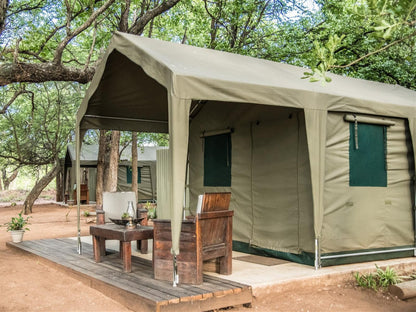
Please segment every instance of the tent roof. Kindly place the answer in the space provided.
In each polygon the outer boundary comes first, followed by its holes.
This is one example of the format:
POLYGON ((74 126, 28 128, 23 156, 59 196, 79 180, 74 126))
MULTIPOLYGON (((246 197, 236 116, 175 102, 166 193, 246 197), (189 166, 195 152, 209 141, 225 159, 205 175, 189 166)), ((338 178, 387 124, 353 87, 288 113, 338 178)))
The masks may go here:
POLYGON ((117 32, 114 35, 106 54, 98 68, 78 113, 77 119, 81 129, 95 128, 129 130, 156 132, 168 132, 168 92, 178 98, 192 100, 211 100, 237 102, 339 111, 346 111, 402 117, 415 116, 416 92, 397 85, 391 85, 336 75, 331 75, 332 83, 313 83, 301 78, 305 69, 300 67, 245 56, 131 35, 117 32))
MULTIPOLYGON (((91 145, 83 144, 81 150, 81 154, 80 158, 81 166, 96 166, 97 164, 99 145, 91 145)), ((139 163, 156 161, 156 150, 161 147, 148 146, 143 147, 138 147, 138 159, 139 163)), ((120 164, 125 165, 131 164, 131 158, 132 160, 131 151, 131 146, 124 149, 120 157, 120 164)), ((72 162, 76 162, 76 157, 75 146, 71 144, 68 144, 67 149, 67 154, 72 162)))

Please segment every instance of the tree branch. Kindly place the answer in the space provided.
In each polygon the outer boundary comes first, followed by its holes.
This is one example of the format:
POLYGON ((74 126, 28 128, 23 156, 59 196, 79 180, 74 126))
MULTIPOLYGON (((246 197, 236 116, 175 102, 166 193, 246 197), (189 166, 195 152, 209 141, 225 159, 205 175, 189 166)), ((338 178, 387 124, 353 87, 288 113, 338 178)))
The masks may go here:
POLYGON ((130 9, 130 4, 131 0, 124 0, 125 3, 121 5, 121 15, 119 25, 119 30, 122 32, 127 32, 128 30, 128 16, 130 9))
POLYGON ((91 80, 95 72, 95 68, 90 66, 85 69, 81 69, 72 67, 66 67, 61 64, 56 64, 50 62, 39 64, 19 63, 15 64, 11 63, 5 64, 0 64, 0 87, 11 83, 22 82, 26 82, 39 83, 49 81, 72 81, 82 83, 86 83, 91 80))
POLYGON ((143 31, 146 25, 155 17, 159 15, 168 10, 177 4, 180 0, 166 0, 168 1, 164 1, 159 5, 153 9, 146 11, 146 13, 132 25, 128 31, 130 33, 140 35, 143 31))
POLYGON ((97 28, 97 23, 95 20, 93 32, 93 36, 90 50, 85 63, 84 70, 87 69, 90 63, 92 55, 93 54, 96 40, 97 28))
POLYGON ((29 91, 28 91, 23 88, 24 89, 19 90, 15 92, 10 100, 5 105, 0 111, 0 114, 5 114, 8 108, 9 107, 10 107, 17 98, 19 96, 22 94, 28 93, 31 94, 32 104, 32 108, 33 106, 34 100, 34 96, 33 92, 29 91))
POLYGON ((91 14, 89 18, 80 26, 75 30, 73 32, 69 31, 68 30, 67 35, 60 43, 55 51, 53 62, 53 63, 58 64, 61 62, 63 52, 68 43, 75 37, 90 26, 96 20, 98 16, 102 14, 115 0, 107 0, 101 7, 91 14))
POLYGON ((332 65, 331 68, 344 68, 352 66, 358 63, 364 59, 376 54, 377 54, 388 49, 393 46, 399 43, 411 38, 411 37, 416 36, 416 31, 403 38, 396 40, 385 46, 377 50, 371 52, 353 61, 348 64, 344 65, 332 65))

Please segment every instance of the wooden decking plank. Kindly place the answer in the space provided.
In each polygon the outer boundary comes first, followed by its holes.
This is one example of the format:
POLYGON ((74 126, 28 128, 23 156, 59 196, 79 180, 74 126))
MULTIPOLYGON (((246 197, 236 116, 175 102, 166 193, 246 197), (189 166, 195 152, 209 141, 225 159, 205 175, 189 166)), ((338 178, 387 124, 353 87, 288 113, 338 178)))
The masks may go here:
MULTIPOLYGON (((114 269, 118 274, 122 275, 124 280, 128 280, 137 283, 138 280, 145 280, 145 288, 141 287, 140 289, 145 289, 153 294, 156 292, 163 295, 161 296, 166 300, 175 300, 179 298, 177 288, 172 295, 172 291, 169 291, 170 285, 169 283, 161 282, 159 281, 155 283, 155 280, 151 277, 143 276, 143 272, 139 270, 135 270, 134 272, 128 273, 123 273, 123 267, 121 261, 113 262, 110 265, 110 262, 107 263, 103 262, 98 265, 105 265, 109 268, 114 269)), ((181 291, 179 295, 189 295, 188 293, 184 293, 181 291)), ((151 267, 147 268, 151 270, 151 267)))
MULTIPOLYGON (((156 280, 152 278, 148 278, 147 281, 147 286, 150 287, 156 291, 159 291, 165 293, 165 294, 177 297, 194 295, 195 294, 188 291, 179 286, 174 288, 170 282, 156 280)), ((127 274, 133 278, 141 278, 140 274, 136 271, 132 271, 132 272, 127 274)), ((118 266, 119 269, 122 270, 122 264, 115 263, 115 266, 118 266)))
POLYGON ((169 311, 183 308, 187 311, 197 311, 211 310, 230 305, 248 303, 252 301, 251 287, 246 285, 222 279, 217 277, 204 274, 204 283, 200 285, 191 285, 183 284, 173 287, 171 282, 155 280, 153 276, 152 261, 140 257, 132 256, 133 273, 124 273, 123 265, 117 254, 103 257, 102 262, 96 264, 93 257, 92 244, 82 243, 82 255, 77 254, 77 241, 66 238, 33 241, 26 241, 12 246, 14 247, 39 256, 67 269, 72 274, 82 275, 85 280, 93 287, 114 298, 118 298, 122 302, 127 303, 123 298, 130 298, 130 306, 137 309, 139 305, 153 311, 169 311), (120 292, 113 293, 116 288, 126 292, 126 297, 120 292))
MULTIPOLYGON (((60 256, 51 253, 49 248, 47 254, 45 248, 38 248, 52 242, 38 241, 32 244, 32 250, 35 250, 37 255, 42 256, 47 259, 83 273, 86 274, 94 273, 95 277, 105 282, 110 281, 118 287, 128 291, 124 284, 119 284, 118 280, 122 278, 123 270, 114 270, 115 266, 96 264, 92 259, 90 261, 77 254, 76 255, 66 254, 69 257, 66 259, 60 256), (39 252, 40 249, 43 252, 39 252)), ((135 293, 142 295, 155 301, 175 299, 178 297, 176 296, 168 295, 164 292, 161 292, 156 289, 143 287, 143 284, 137 289, 137 280, 130 284, 131 282, 127 282, 131 287, 136 289, 135 293)))
POLYGON ((206 281, 217 285, 226 285, 230 287, 241 288, 246 288, 251 286, 247 285, 233 281, 225 279, 223 279, 210 275, 204 275, 204 282, 206 278, 206 281))
POLYGON ((155 301, 164 300, 168 299, 164 293, 147 287, 141 283, 140 284, 140 279, 130 279, 129 273, 125 273, 121 271, 115 270, 111 267, 100 265, 102 264, 90 263, 81 263, 73 262, 72 265, 80 267, 80 270, 85 270, 85 266, 87 266, 87 271, 93 272, 96 278, 106 282, 110 281, 114 284, 119 284, 122 286, 116 286, 118 287, 135 293, 146 297, 155 301), (128 288, 125 286, 129 286, 128 288))
MULTIPOLYGON (((129 274, 124 272, 113 271, 110 269, 101 267, 99 270, 95 270, 94 277, 100 280, 105 282, 109 282, 119 288, 133 293, 140 296, 151 300, 157 302, 176 298, 177 297, 166 296, 166 294, 158 291, 154 289, 148 287, 142 283, 138 283, 138 280, 131 280, 130 278, 126 278, 125 274, 129 274)), ((89 269, 92 271, 97 268, 93 266, 89 269)))
MULTIPOLYGON (((234 294, 238 294, 240 293, 244 290, 242 289, 246 289, 250 290, 249 286, 245 287, 241 284, 232 282, 233 281, 225 281, 212 276, 208 276, 206 280, 209 281, 217 287, 216 290, 213 290, 214 297, 222 297, 229 294, 233 293, 234 294)), ((205 278, 204 281, 205 282, 205 278)))
MULTIPOLYGON (((122 269, 122 265, 118 267, 103 263, 97 263, 93 262, 88 265, 92 268, 99 271, 95 273, 99 275, 104 279, 111 275, 111 279, 117 279, 122 280, 128 284, 133 283, 134 287, 132 288, 137 288, 139 292, 143 292, 152 295, 156 295, 164 300, 178 297, 170 295, 167 297, 165 292, 163 292, 158 289, 152 288, 147 286, 148 280, 139 275, 134 278, 131 273, 124 273, 122 269), (145 283, 138 283, 143 281, 144 279, 147 285, 142 285, 145 283)), ((78 264, 73 263, 77 266, 78 264)))

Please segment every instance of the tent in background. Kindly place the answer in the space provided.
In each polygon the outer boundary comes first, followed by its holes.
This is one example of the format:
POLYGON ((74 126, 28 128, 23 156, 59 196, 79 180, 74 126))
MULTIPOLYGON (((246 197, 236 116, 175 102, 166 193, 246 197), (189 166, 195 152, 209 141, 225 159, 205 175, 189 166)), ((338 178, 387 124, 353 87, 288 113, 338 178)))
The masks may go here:
POLYGON ((79 138, 86 129, 112 129, 169 133, 170 178, 169 189, 162 191, 170 193, 170 213, 160 217, 172 219, 173 254, 179 254, 179 241, 189 149, 189 184, 192 208, 198 194, 205 191, 228 190, 232 191, 231 208, 235 211, 234 236, 236 247, 266 251, 307 263, 312 259, 318 268, 322 259, 362 256, 414 254, 414 148, 416 141, 416 92, 397 86, 333 75, 331 84, 311 83, 301 78, 305 69, 297 67, 249 57, 119 33, 115 33, 77 114, 77 131, 79 138), (377 165, 373 168, 359 167, 360 163, 377 165), (373 160, 368 151, 377 151, 373 160))
MULTIPOLYGON (((138 147, 138 200, 156 200, 157 195, 156 190, 156 151, 157 147, 147 146, 143 147, 138 147)), ((98 153, 99 145, 86 145, 84 144, 81 149, 80 165, 81 167, 81 177, 85 173, 89 191, 89 201, 95 201, 96 195, 96 177, 98 153)), ((63 193, 68 195, 69 199, 73 199, 73 190, 76 183, 76 154, 74 145, 68 144, 64 164, 64 174, 63 193)), ((123 149, 119 162, 117 191, 131 191, 132 178, 131 161, 131 145, 123 149)), ((83 176, 80 184, 85 184, 83 176)))

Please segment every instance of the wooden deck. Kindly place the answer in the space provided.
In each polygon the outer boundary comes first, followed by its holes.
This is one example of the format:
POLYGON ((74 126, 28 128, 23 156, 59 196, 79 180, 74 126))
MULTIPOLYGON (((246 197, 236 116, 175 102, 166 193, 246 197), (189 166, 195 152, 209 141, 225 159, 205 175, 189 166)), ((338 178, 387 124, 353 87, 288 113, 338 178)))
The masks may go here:
POLYGON ((210 276, 204 274, 202 286, 188 285, 182 284, 177 287, 173 287, 171 282, 158 281, 154 279, 151 261, 137 257, 132 256, 132 273, 124 273, 122 261, 117 254, 107 255, 101 263, 95 263, 91 244, 82 243, 83 255, 77 255, 77 244, 75 240, 67 239, 46 239, 44 240, 25 241, 21 243, 7 243, 7 246, 29 253, 66 272, 86 284, 134 311, 206 311, 244 304, 252 304, 252 292, 250 286, 210 276))

